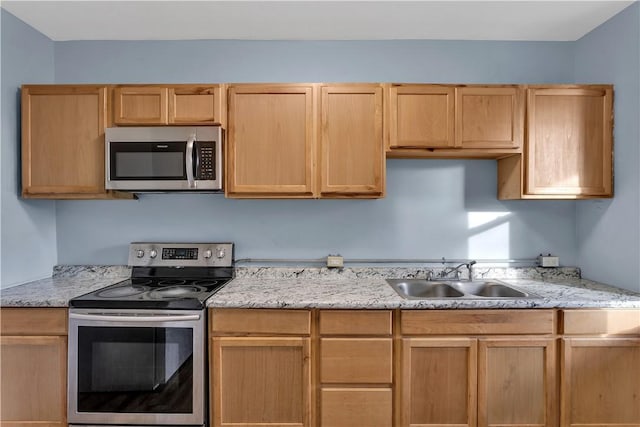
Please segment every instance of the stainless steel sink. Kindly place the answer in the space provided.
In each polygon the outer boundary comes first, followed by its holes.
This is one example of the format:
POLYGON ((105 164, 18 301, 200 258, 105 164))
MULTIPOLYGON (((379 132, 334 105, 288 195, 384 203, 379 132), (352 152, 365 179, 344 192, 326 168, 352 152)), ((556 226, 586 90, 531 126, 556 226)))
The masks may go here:
POLYGON ((454 298, 487 299, 493 298, 498 299, 510 299, 535 298, 536 295, 519 290, 512 286, 496 280, 484 281, 430 281, 422 279, 386 279, 390 286, 401 296, 407 299, 445 299, 454 298))

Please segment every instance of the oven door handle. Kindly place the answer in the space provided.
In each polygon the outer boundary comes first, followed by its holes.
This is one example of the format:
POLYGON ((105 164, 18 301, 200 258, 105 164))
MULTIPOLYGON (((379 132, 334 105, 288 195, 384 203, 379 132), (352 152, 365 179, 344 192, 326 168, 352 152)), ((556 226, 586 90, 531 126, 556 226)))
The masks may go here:
POLYGON ((93 314, 73 313, 69 313, 69 318, 81 320, 86 320, 120 322, 156 322, 179 321, 191 321, 200 320, 200 314, 183 315, 167 315, 145 316, 111 315, 93 314))
POLYGON ((186 144, 186 151, 185 155, 186 165, 186 172, 188 184, 189 188, 195 188, 195 180, 193 162, 193 154, 196 137, 196 133, 192 133, 188 138, 186 144))

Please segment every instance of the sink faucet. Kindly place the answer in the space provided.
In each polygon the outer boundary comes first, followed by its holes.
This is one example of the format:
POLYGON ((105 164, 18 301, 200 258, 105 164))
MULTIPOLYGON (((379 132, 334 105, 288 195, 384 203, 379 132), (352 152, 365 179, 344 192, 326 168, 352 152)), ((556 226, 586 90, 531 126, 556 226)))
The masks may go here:
POLYGON ((468 270, 468 280, 471 281, 473 280, 473 266, 477 262, 473 260, 466 263, 462 263, 455 267, 448 267, 442 270, 439 274, 439 278, 449 278, 450 273, 454 273, 454 278, 459 280, 460 276, 460 270, 464 265, 468 270))

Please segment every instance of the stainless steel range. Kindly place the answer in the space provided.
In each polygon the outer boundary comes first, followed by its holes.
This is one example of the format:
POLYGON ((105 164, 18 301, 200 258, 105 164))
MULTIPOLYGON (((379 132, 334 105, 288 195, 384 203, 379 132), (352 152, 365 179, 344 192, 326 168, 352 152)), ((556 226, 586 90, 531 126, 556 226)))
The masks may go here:
POLYGON ((131 278, 70 300, 69 314, 68 421, 72 425, 205 425, 207 417, 206 394, 206 300, 233 277, 233 243, 131 243, 129 250, 129 265, 133 266, 131 278))

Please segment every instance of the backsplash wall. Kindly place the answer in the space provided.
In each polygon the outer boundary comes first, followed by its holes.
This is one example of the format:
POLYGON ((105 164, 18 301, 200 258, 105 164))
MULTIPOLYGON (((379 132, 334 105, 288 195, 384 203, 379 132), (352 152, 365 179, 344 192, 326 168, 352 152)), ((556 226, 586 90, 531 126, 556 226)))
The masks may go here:
MULTIPOLYGON (((142 240, 230 240, 237 243, 236 258, 319 258, 337 252, 348 258, 532 258, 542 251, 558 253, 563 265, 576 265, 575 203, 570 201, 552 202, 496 201, 496 162, 489 160, 388 160, 386 199, 379 200, 233 200, 211 195, 145 195, 138 201, 56 202, 59 262, 64 264, 91 263, 126 263, 127 243, 142 240)), ((56 83, 215 82, 334 82, 365 81, 503 83, 571 82, 573 77, 572 43, 420 41, 346 41, 342 42, 282 41, 160 41, 144 42, 89 41, 55 43, 56 83)))

